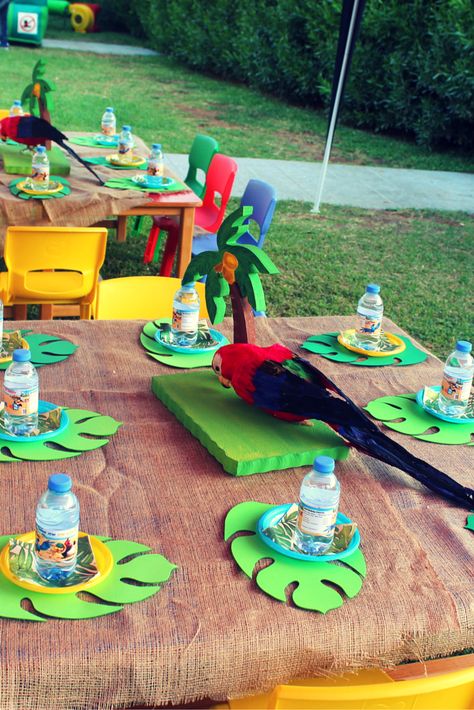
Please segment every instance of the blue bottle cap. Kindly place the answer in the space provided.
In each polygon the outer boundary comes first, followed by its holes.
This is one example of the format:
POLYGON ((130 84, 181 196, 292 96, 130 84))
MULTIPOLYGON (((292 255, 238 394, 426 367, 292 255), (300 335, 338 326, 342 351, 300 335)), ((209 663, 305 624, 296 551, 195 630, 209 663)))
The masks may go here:
POLYGON ((122 126, 122 131, 131 131, 131 126, 127 124, 122 126))
POLYGON ((152 150, 161 150, 162 146, 162 145, 157 143, 153 143, 152 146, 152 150))
POLYGON ((472 349, 472 344, 468 341, 460 340, 456 342, 456 350, 461 352, 470 353, 472 349))
POLYGON ((72 480, 69 475, 61 473, 50 475, 48 481, 48 489, 54 492, 62 493, 71 490, 72 486, 72 480))
POLYGON ((31 360, 31 353, 29 349, 26 349, 22 348, 20 349, 16 349, 13 351, 13 355, 12 357, 14 362, 26 362, 31 360))
POLYGON ((314 461, 313 465, 313 469, 323 474, 329 474, 333 472, 335 467, 335 462, 333 458, 328 456, 318 456, 314 461))
POLYGON ((36 151, 40 153, 44 153, 46 150, 45 146, 39 145, 38 145, 36 149, 36 151))
POLYGON ((376 294, 378 294, 380 291, 381 290, 379 285, 371 283, 367 285, 366 292, 376 294))
POLYGON ((114 108, 112 107, 106 107, 106 111, 109 112, 114 112, 114 108))
POLYGON ((189 290, 193 290, 195 286, 195 281, 190 281, 192 282, 187 282, 186 284, 182 284, 182 289, 189 290))
POLYGON ((14 100, 13 104, 16 106, 20 106, 22 105, 21 100, 14 100))

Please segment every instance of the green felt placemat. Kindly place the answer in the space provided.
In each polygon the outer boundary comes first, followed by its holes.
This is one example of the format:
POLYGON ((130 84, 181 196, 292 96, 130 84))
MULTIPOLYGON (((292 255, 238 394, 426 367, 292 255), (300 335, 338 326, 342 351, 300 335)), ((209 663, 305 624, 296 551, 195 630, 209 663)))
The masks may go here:
POLYGON ((364 409, 374 418, 381 421, 388 427, 396 431, 424 441, 442 444, 464 444, 473 445, 472 438, 474 431, 474 423, 461 424, 444 421, 428 413, 417 403, 415 394, 403 394, 399 395, 380 397, 369 402, 364 409))
POLYGON ((15 196, 23 200, 36 199, 42 200, 54 198, 63 198, 71 193, 70 183, 65 178, 57 176, 51 176, 49 180, 61 183, 65 187, 59 192, 48 194, 40 194, 34 195, 23 192, 17 187, 18 183, 23 182, 26 178, 18 178, 11 181, 9 185, 10 192, 15 196))
POLYGON ((273 563, 258 571, 255 577, 255 582, 260 589, 270 596, 284 603, 287 603, 286 590, 289 584, 298 583, 291 596, 294 604, 301 608, 324 613, 343 605, 345 596, 352 598, 359 594, 366 572, 365 558, 360 549, 340 561, 328 562, 308 562, 290 558, 267 546, 256 533, 258 520, 265 512, 274 506, 263 503, 249 501, 238 504, 230 510, 225 519, 224 537, 225 541, 237 533, 251 532, 253 535, 244 534, 233 539, 231 545, 231 553, 241 570, 252 580, 255 566, 262 559, 272 559, 273 563))
POLYGON ((385 357, 372 357, 357 353, 349 350, 339 343, 337 339, 339 333, 335 332, 311 336, 300 346, 304 349, 333 361, 346 363, 352 365, 377 367, 391 365, 406 366, 420 363, 427 359, 427 354, 415 347, 409 338, 405 336, 398 336, 406 343, 406 348, 403 352, 385 357))
MULTIPOLYGON (((163 318, 146 324, 140 336, 140 341, 148 355, 160 362, 171 367, 187 369, 192 369, 200 367, 210 367, 211 365, 215 350, 205 353, 183 353, 175 352, 166 347, 155 340, 154 336, 158 329, 160 323, 166 322, 170 323, 172 319, 163 319, 163 318)), ((223 344, 229 344, 227 338, 223 344)))
POLYGON ((189 191, 189 188, 183 183, 178 181, 168 186, 156 188, 145 188, 138 185, 130 178, 112 178, 105 183, 105 186, 114 189, 136 190, 145 193, 173 193, 185 191, 189 191))
MULTIPOLYGON (((162 584, 167 581, 176 567, 160 554, 148 554, 151 548, 133 541, 118 540, 97 536, 109 549, 113 556, 114 564, 110 574, 101 582, 90 588, 91 595, 84 598, 78 596, 79 592, 57 595, 33 591, 17 586, 0 572, 0 617, 30 621, 46 621, 45 616, 71 620, 95 618, 120 611, 124 604, 139 602, 152 596, 160 590, 162 584), (22 607, 23 599, 28 599, 33 607, 31 611, 22 607), (95 601, 94 596, 107 603, 105 604, 95 601)), ((0 539, 0 551, 8 543, 12 535, 2 535, 0 539)))
POLYGON ((311 427, 279 420, 251 407, 238 397, 233 390, 223 388, 213 371, 200 371, 152 377, 152 391, 190 432, 195 436, 222 465, 225 471, 233 475, 240 476, 312 464, 317 455, 326 455, 338 459, 346 459, 349 455, 349 449, 337 435, 324 423, 316 422, 311 427))
POLYGON ((68 142, 76 145, 97 148, 102 148, 106 150, 115 149, 118 147, 118 141, 109 145, 103 145, 96 143, 93 137, 87 136, 77 136, 69 139, 68 138, 68 142))
POLYGON ((117 165, 109 162, 106 158, 107 157, 99 156, 97 157, 88 157, 84 158, 85 162, 95 165, 102 166, 117 170, 138 170, 145 171, 147 170, 148 162, 147 160, 142 164, 138 166, 127 166, 117 165))
MULTIPOLYGON (((78 346, 71 342, 56 336, 34 333, 28 330, 20 330, 21 336, 27 341, 30 351, 32 364, 37 368, 46 365, 52 364, 66 360, 69 357, 77 350, 78 346)), ((8 351, 10 352, 17 347, 22 347, 21 343, 15 340, 9 343, 8 351)), ((11 361, 0 362, 0 370, 6 370, 11 363, 11 361)), ((12 331, 6 330, 5 333, 13 333, 18 331, 12 331)))
MULTIPOLYGON (((32 166, 32 151, 25 151, 25 146, 18 144, 14 145, 6 144, 0 144, 0 154, 3 160, 4 170, 7 174, 30 175, 32 166)), ((50 165, 50 170, 51 174, 66 176, 70 175, 70 161, 66 154, 57 146, 52 146, 51 150, 47 152, 50 165)))

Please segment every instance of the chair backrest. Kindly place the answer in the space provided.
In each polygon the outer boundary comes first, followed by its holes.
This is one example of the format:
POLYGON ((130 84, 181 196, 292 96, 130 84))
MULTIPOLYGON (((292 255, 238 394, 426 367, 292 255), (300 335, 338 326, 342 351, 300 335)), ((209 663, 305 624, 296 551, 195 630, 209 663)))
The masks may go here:
POLYGON ((246 220, 248 227, 248 231, 239 237, 238 242, 242 244, 249 244, 262 248, 264 241, 272 220, 276 204, 276 193, 274 187, 263 181, 256 179, 251 179, 248 183, 240 202, 240 206, 251 206, 253 209, 252 215, 246 220), (252 222, 256 223, 259 228, 259 233, 256 237, 252 235, 252 222))
POLYGON ((95 295, 99 271, 105 259, 107 239, 107 228, 39 227, 9 227, 6 234, 4 254, 7 271, 6 301, 17 299, 32 302, 49 302, 53 303, 70 302, 91 303, 95 295))
POLYGON ((210 232, 216 232, 222 223, 237 171, 237 164, 233 159, 220 153, 216 153, 211 161, 207 175, 205 194, 203 200, 203 205, 195 210, 195 221, 196 225, 210 232))
POLYGON ((202 199, 206 188, 207 174, 212 157, 219 151, 219 146, 216 140, 209 136, 197 134, 194 139, 189 155, 189 167, 185 182, 189 188, 193 190, 198 197, 202 199), (201 183, 198 171, 202 171, 205 176, 205 181, 201 183))
POLYGON ((468 710, 474 708, 474 667, 462 670, 409 680, 394 681, 382 671, 363 671, 359 674, 330 679, 314 679, 311 685, 298 684, 277 686, 268 698, 264 706, 270 710, 347 710, 357 708, 383 707, 387 709, 412 708, 419 710, 468 710))
MULTIPOLYGON (((96 301, 93 310, 93 316, 97 319, 141 319, 154 320, 158 318, 171 318, 174 295, 181 285, 181 279, 168 277, 154 276, 133 276, 99 281, 96 301)), ((196 286, 201 302, 200 317, 208 317, 205 299, 205 285, 197 282, 196 286)))

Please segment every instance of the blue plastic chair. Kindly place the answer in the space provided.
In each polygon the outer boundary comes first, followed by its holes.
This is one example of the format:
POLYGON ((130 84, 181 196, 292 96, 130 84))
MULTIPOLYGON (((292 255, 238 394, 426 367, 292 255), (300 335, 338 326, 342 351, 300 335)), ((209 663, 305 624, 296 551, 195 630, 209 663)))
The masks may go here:
MULTIPOLYGON (((276 204, 276 195, 275 190, 272 186, 265 182, 257 179, 252 179, 248 182, 240 203, 241 206, 252 206, 253 212, 246 221, 249 230, 239 238, 238 243, 243 244, 249 244, 262 248, 264 241, 272 220, 276 204), (257 237, 252 235, 252 221, 258 225, 260 232, 257 237)), ((192 251, 193 256, 206 251, 217 251, 217 234, 207 234, 202 236, 195 236, 193 240, 192 251)))

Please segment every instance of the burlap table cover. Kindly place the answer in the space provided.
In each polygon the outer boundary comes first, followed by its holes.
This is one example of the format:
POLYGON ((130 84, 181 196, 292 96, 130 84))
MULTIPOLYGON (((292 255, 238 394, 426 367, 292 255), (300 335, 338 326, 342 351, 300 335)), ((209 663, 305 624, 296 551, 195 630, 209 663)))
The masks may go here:
MULTIPOLYGON (((336 467, 341 481, 341 509, 359 524, 369 574, 359 595, 326 615, 289 607, 266 596, 236 566, 223 539, 223 520, 228 510, 241 501, 254 500, 280 504, 296 498, 304 469, 297 469, 240 478, 230 477, 150 391, 151 375, 173 372, 146 356, 138 341, 143 322, 55 322, 26 324, 34 329, 70 339, 81 346, 71 359, 40 371, 41 398, 108 414, 125 423, 106 447, 65 463, 24 463, 0 465, 2 496, 0 531, 8 533, 33 529, 35 505, 50 473, 63 470, 72 476, 81 504, 82 530, 146 543, 179 567, 157 596, 108 617, 85 621, 50 620, 41 624, 0 619, 1 645, 0 707, 42 710, 125 707, 135 705, 179 704, 205 697, 220 699, 263 691, 291 678, 446 655, 474 645, 473 533, 463 529, 467 513, 432 494, 398 470, 356 453, 336 467)), ((336 363, 303 352, 360 404, 381 395, 409 392, 439 381, 442 363, 432 357, 415 367, 358 368, 336 363)), ((294 349, 310 335, 350 327, 349 317, 257 320, 258 342, 263 345, 279 341, 294 349)), ((473 447, 432 445, 385 430, 412 451, 466 484, 472 484, 473 447)), ((385 327, 403 333, 388 321, 385 327)), ((221 329, 230 336, 228 322, 221 329)))
MULTIPOLYGON (((16 177, 0 171, 0 246, 3 252, 5 234, 7 226, 67 226, 84 227, 92 225, 109 217, 121 214, 131 209, 140 208, 152 204, 162 207, 190 204, 200 205, 201 201, 190 190, 182 193, 156 195, 151 199, 147 194, 135 191, 115 190, 101 186, 89 172, 71 157, 71 174, 67 177, 71 185, 71 194, 65 198, 52 200, 21 200, 11 194, 8 185, 16 177)), ((133 169, 119 172, 104 166, 90 166, 104 179, 131 176, 138 172, 133 169)), ((81 156, 108 155, 107 151, 102 148, 72 145, 73 149, 81 156)), ((149 151, 145 144, 139 137, 135 137, 136 153, 147 157, 149 151)), ((83 135, 70 132, 67 136, 83 135)), ((112 148, 109 153, 113 153, 117 150, 112 148)), ((166 174, 173 175, 168 170, 166 174)))

